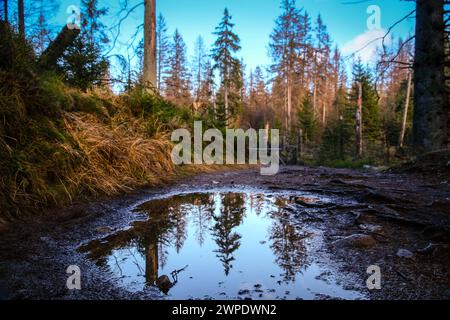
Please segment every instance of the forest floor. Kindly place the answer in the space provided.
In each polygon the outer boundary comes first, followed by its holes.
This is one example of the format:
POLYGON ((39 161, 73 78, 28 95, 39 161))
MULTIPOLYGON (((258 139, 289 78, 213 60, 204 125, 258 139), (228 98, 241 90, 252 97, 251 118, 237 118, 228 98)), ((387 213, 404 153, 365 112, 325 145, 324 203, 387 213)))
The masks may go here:
MULTIPOLYGON (((33 299, 157 299, 158 295, 154 288, 137 292, 130 292, 117 284, 110 273, 105 272, 78 250, 80 246, 94 239, 101 239, 105 236, 127 228, 136 218, 130 211, 136 204, 157 194, 172 193, 209 188, 226 188, 239 191, 256 188, 270 192, 301 191, 329 197, 340 200, 323 204, 309 203, 298 201, 288 218, 299 223, 311 225, 322 233, 323 241, 321 251, 330 258, 337 271, 333 276, 347 288, 361 292, 366 299, 450 299, 450 182, 447 175, 427 175, 417 173, 383 172, 313 167, 288 166, 281 168, 280 173, 274 176, 261 176, 257 169, 204 174, 178 181, 175 185, 157 189, 145 190, 113 199, 101 200, 87 204, 75 204, 69 208, 50 212, 46 218, 26 223, 18 223, 0 236, 0 289, 4 298, 33 299), (76 264, 82 271, 82 290, 70 290, 66 288, 66 266, 76 264), (368 290, 366 286, 367 268, 372 265, 380 266, 381 273, 381 290, 368 290)), ((334 296, 318 296, 317 299, 328 299, 334 296)))

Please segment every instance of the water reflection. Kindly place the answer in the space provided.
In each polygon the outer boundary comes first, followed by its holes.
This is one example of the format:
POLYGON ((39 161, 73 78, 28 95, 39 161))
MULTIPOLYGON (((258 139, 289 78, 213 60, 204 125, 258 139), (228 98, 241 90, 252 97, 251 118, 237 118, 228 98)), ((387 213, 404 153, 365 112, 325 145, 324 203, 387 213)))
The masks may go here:
MULTIPOLYGON (((306 296, 305 288, 296 284, 296 277, 308 268, 307 249, 305 243, 306 235, 298 230, 287 217, 284 208, 290 201, 290 197, 250 193, 198 193, 178 195, 165 199, 152 200, 137 207, 135 211, 149 215, 147 220, 133 223, 131 228, 99 240, 92 241, 80 249, 99 265, 118 275, 129 289, 142 290, 143 285, 156 286, 172 298, 180 299, 210 297, 233 297, 247 283, 253 281, 272 288, 284 283, 280 290, 290 291, 297 296, 306 296)), ((264 298, 275 298, 268 293, 264 298)), ((266 292, 275 292, 274 288, 266 292)))

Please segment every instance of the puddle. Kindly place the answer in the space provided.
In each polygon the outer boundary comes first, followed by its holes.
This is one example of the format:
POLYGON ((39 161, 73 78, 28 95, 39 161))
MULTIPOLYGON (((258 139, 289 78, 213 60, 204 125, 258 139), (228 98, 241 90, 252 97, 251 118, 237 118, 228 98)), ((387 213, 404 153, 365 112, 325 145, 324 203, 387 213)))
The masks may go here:
MULTIPOLYGON (((283 208, 291 202, 293 195, 266 194, 255 192, 238 193, 232 192, 182 194, 163 199, 152 200, 137 207, 132 214, 145 215, 145 221, 137 221, 129 228, 100 240, 93 241, 82 248, 97 264, 117 277, 120 285, 131 291, 142 291, 147 285, 160 289, 162 297, 169 299, 314 299, 320 296, 330 296, 334 298, 354 299, 363 297, 357 291, 345 290, 334 282, 332 270, 314 260, 313 249, 321 240, 320 233, 301 225, 293 225, 283 208)), ((319 202, 319 198, 298 195, 305 202, 319 202)))

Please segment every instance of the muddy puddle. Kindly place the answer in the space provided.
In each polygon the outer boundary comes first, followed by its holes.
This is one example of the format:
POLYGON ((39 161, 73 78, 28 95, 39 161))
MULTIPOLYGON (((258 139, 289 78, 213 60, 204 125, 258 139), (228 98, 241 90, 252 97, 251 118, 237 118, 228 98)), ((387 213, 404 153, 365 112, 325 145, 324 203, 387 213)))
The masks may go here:
POLYGON ((165 198, 152 200, 139 205, 131 211, 137 220, 129 228, 91 242, 80 248, 89 258, 118 281, 120 286, 130 291, 137 292, 153 287, 164 299, 316 299, 321 296, 349 299, 364 298, 361 294, 352 290, 346 290, 335 281, 335 269, 316 254, 321 242, 321 232, 309 224, 300 224, 289 217, 286 207, 299 198, 303 203, 326 202, 324 198, 301 194, 273 194, 249 191, 243 192, 217 191, 179 194, 165 198))

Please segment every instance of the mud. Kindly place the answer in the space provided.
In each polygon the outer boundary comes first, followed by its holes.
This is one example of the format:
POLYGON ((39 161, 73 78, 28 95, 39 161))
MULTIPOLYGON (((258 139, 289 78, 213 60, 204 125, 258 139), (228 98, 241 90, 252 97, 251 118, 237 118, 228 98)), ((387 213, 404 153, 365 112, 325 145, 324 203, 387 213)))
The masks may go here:
MULTIPOLYGON (((138 206, 152 199, 196 192, 228 192, 241 193, 295 195, 283 208, 283 220, 302 233, 308 231, 317 235, 305 252, 309 264, 321 266, 320 272, 314 276, 315 280, 338 289, 322 292, 313 288, 310 296, 265 286, 255 280, 239 290, 224 292, 217 288, 218 296, 191 295, 195 299, 222 298, 232 299, 259 298, 259 294, 267 294, 274 289, 278 295, 268 298, 289 299, 447 299, 450 286, 450 238, 450 190, 448 181, 405 173, 398 174, 322 168, 284 167, 277 176, 262 177, 257 169, 206 174, 180 181, 175 185, 157 189, 145 190, 117 198, 85 204, 75 204, 71 207, 50 212, 42 218, 16 223, 0 235, 0 297, 14 299, 168 299, 171 295, 165 295, 155 283, 131 289, 112 268, 107 268, 92 257, 92 251, 79 249, 97 243, 105 245, 119 234, 133 229, 137 223, 145 223, 150 216, 135 210, 138 206), (78 265, 81 270, 82 290, 68 290, 66 286, 68 265, 78 265), (381 272, 381 290, 368 290, 366 283, 368 266, 379 265, 381 272), (309 194, 329 201, 310 201, 298 194, 309 194), (341 290, 358 293, 354 295, 342 294, 341 290)), ((190 272, 188 268, 179 274, 178 287, 186 286, 190 272)), ((201 278, 190 280, 200 282, 201 278)), ((267 282, 272 275, 267 274, 267 282)))

